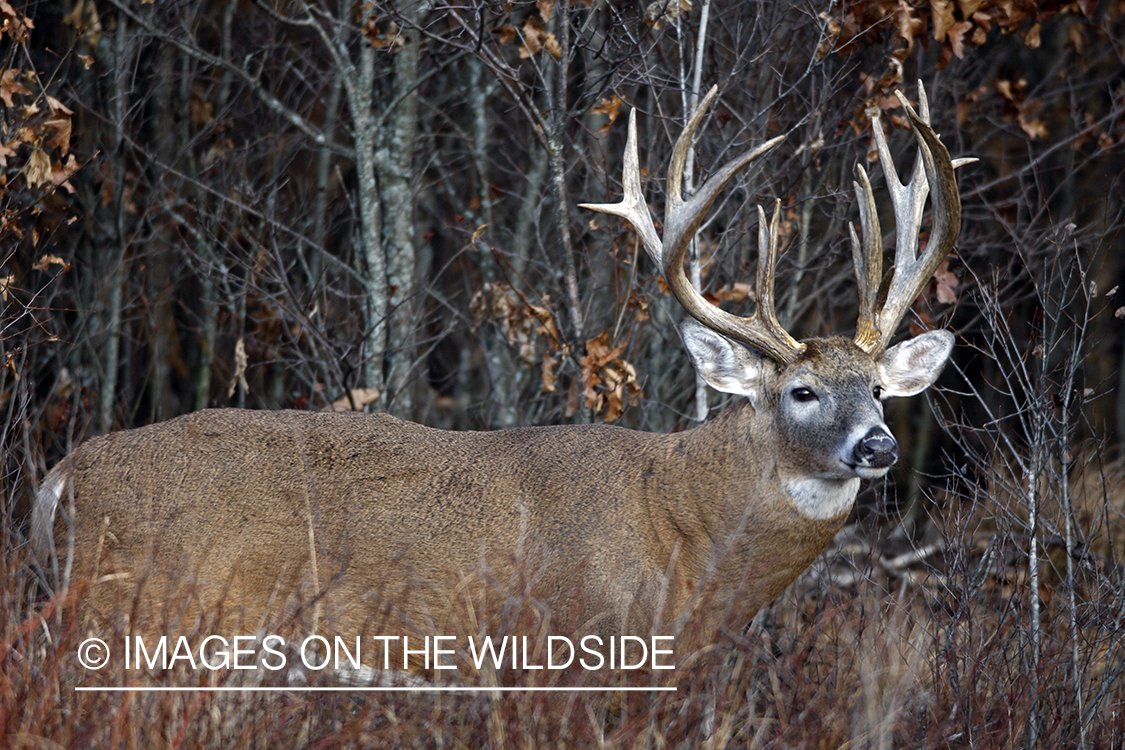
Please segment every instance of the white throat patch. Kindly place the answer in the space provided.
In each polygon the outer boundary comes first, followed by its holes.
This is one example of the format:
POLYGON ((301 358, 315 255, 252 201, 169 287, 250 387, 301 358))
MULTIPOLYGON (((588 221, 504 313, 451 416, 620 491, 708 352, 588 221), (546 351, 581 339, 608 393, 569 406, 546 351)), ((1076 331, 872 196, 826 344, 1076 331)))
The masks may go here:
POLYGON ((785 488, 794 504, 803 515, 815 520, 825 520, 833 518, 851 509, 854 504, 859 488, 860 477, 844 480, 832 480, 813 478, 790 479, 785 481, 785 488))

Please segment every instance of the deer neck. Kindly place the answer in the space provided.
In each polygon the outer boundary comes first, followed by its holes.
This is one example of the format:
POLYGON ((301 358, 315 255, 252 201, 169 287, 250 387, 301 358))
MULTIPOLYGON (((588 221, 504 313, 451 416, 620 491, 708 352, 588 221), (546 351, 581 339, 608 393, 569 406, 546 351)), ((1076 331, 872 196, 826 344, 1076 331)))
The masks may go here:
POLYGON ((703 469, 714 481, 696 483, 701 489, 705 486, 710 499, 699 499, 704 507, 711 508, 714 518, 710 524, 728 528, 733 519, 744 516, 747 506, 757 506, 759 511, 791 517, 791 523, 809 522, 815 525, 825 522, 838 526, 853 507, 860 483, 859 478, 827 479, 808 475, 786 464, 783 447, 777 443, 775 426, 746 400, 720 413, 715 419, 683 434, 682 459, 697 464, 696 471, 703 469))
POLYGON ((747 592, 754 601, 770 599, 786 587, 831 541, 848 516, 859 488, 859 479, 831 480, 804 476, 788 470, 779 459, 772 425, 746 401, 721 413, 713 420, 676 436, 667 464, 689 480, 678 485, 689 490, 675 497, 665 497, 665 549, 678 549, 679 563, 689 578, 704 577, 716 557, 728 560, 723 577, 740 576, 753 571, 763 591, 747 592))

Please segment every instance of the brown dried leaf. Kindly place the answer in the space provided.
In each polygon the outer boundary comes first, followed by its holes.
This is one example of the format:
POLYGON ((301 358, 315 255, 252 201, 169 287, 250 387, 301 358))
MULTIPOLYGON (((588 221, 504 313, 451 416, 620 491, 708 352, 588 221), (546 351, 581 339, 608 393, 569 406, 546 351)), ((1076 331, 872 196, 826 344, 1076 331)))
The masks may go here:
POLYGON ((912 50, 915 36, 925 32, 926 21, 922 16, 919 9, 910 7, 907 3, 900 3, 894 13, 896 28, 900 36, 906 43, 904 48, 895 52, 906 55, 912 50))
POLYGON ((14 287, 15 283, 15 277, 12 275, 7 275, 0 278, 0 299, 6 302, 9 297, 9 289, 14 287))
POLYGON ((6 31, 15 43, 22 44, 29 41, 29 30, 34 28, 34 22, 28 17, 16 11, 12 5, 4 0, 0 0, 0 33, 6 31))
POLYGON ((75 113, 58 100, 51 96, 47 95, 46 99, 54 115, 62 117, 70 117, 75 113))
POLYGON ((815 58, 818 61, 823 59, 836 50, 840 41, 843 28, 841 21, 830 14, 825 12, 820 12, 818 15, 819 20, 824 24, 823 28, 824 32, 822 41, 818 45, 815 58))
POLYGON ((723 287, 712 293, 708 293, 708 299, 714 303, 724 301, 741 302, 753 297, 754 292, 752 284, 741 282, 734 282, 723 287))
POLYGON ((15 106, 12 96, 16 94, 25 95, 31 95, 32 91, 24 86, 18 79, 24 71, 17 69, 6 69, 0 75, 0 99, 10 108, 15 106))
POLYGON ((543 354, 541 370, 542 370, 542 391, 546 393, 553 393, 557 391, 557 382, 555 370, 559 363, 559 360, 552 356, 546 349, 543 354))
POLYGON ((608 423, 620 417, 625 407, 623 382, 624 384, 624 375, 618 367, 610 365, 605 368, 606 393, 605 397, 607 408, 604 421, 608 423))
POLYGON ((650 318, 649 307, 649 300, 647 296, 638 290, 634 289, 631 293, 627 305, 635 310, 635 318, 637 322, 644 322, 650 318))
POLYGON ((608 388, 607 399, 607 411, 604 421, 609 422, 614 421, 620 417, 624 411, 625 407, 641 394, 641 390, 637 381, 635 369, 632 364, 623 359, 619 359, 604 368, 604 378, 608 388))
POLYGON ((17 155, 17 150, 9 146, 8 144, 0 143, 0 167, 8 167, 8 159, 17 155))
POLYGON ((546 33, 543 37, 543 46, 547 51, 556 61, 561 59, 561 46, 557 39, 553 33, 546 33))
POLYGON ((948 31, 956 22, 952 0, 930 0, 932 22, 933 24, 933 35, 934 39, 940 42, 945 40, 948 31))
POLYGON ((1046 123, 1039 119, 1021 112, 1017 119, 1020 126, 1031 139, 1046 138, 1049 134, 1046 123))
POLYGON ((943 304, 952 304, 957 301, 957 295, 956 290, 960 282, 956 275, 949 268, 949 260, 945 259, 934 275, 935 287, 935 295, 938 301, 943 304))
POLYGON ((639 396, 641 390, 637 381, 635 368, 620 356, 623 352, 623 347, 611 347, 607 330, 586 342, 587 354, 580 359, 583 386, 582 393, 586 404, 595 414, 607 409, 603 419, 608 422, 618 419, 631 399, 639 396))
POLYGON ((529 305, 530 311, 540 323, 535 328, 536 333, 549 339, 553 342, 558 343, 561 339, 553 314, 548 307, 529 305))
POLYGON ((587 353, 583 360, 589 359, 594 367, 601 367, 606 362, 612 359, 620 352, 617 350, 611 350, 609 344, 609 335, 608 331, 604 331, 593 339, 589 339, 586 343, 586 349, 587 353))
POLYGON ((374 403, 379 399, 381 393, 378 389, 372 388, 356 388, 350 390, 350 400, 347 395, 333 402, 322 411, 339 412, 353 411, 352 403, 354 402, 354 410, 361 410, 365 407, 374 403))
POLYGON ((571 380, 568 390, 567 402, 564 415, 568 418, 573 417, 579 409, 581 403, 580 398, 579 385, 577 380, 571 380))
POLYGON ((48 156, 39 146, 35 146, 29 159, 23 171, 28 182, 29 186, 33 187, 51 181, 51 162, 48 156))
POLYGON ((228 399, 233 397, 238 386, 242 387, 244 393, 249 393, 249 387, 245 375, 248 364, 248 356, 246 351, 244 339, 241 336, 237 339, 234 353, 235 371, 234 376, 231 381, 228 392, 228 399))
POLYGON ((617 118, 621 107, 625 101, 616 93, 609 99, 603 99, 601 103, 590 110, 590 113, 594 115, 606 115, 609 119, 597 132, 598 136, 604 135, 610 128, 617 118))
POLYGON ((972 109, 970 103, 966 100, 960 100, 956 106, 956 121, 958 126, 964 126, 968 121, 972 109))
POLYGON ((381 32, 375 19, 370 19, 363 25, 363 33, 369 44, 376 49, 390 49, 393 53, 404 46, 404 41, 400 34, 400 27, 393 20, 388 23, 386 32, 381 32))
POLYGON ((53 164, 51 168, 50 181, 56 185, 62 187, 68 192, 72 194, 76 192, 73 186, 69 185, 69 179, 78 169, 80 165, 72 153, 65 162, 57 162, 53 164))
POLYGON ((518 355, 522 363, 526 366, 533 366, 536 361, 536 341, 532 338, 527 330, 521 327, 515 330, 515 342, 517 346, 518 355))
POLYGON ((522 29, 523 41, 519 51, 519 55, 521 59, 527 59, 540 52, 543 48, 543 37, 547 34, 538 19, 534 17, 529 17, 525 22, 522 29))
POLYGON ((473 297, 469 306, 474 316, 473 328, 477 328, 486 320, 492 322, 503 332, 508 343, 516 347, 521 361, 529 367, 536 366, 539 359, 538 349, 543 338, 547 339, 550 347, 559 348, 560 342, 557 325, 549 305, 551 300, 545 294, 542 298, 543 305, 533 305, 525 301, 513 289, 497 284, 485 284, 473 297))
POLYGON ((1089 45, 1089 41, 1082 25, 1078 24, 1071 24, 1068 30, 1068 41, 1077 53, 1084 55, 1089 45))
POLYGON ((673 21, 677 20, 681 12, 687 12, 691 10, 692 4, 690 0, 659 0, 647 6, 643 18, 643 22, 655 30, 660 30, 663 21, 673 21))
POLYGON ((584 362, 582 373, 582 395, 584 402, 587 407, 592 409, 595 414, 600 412, 604 401, 603 397, 596 386, 601 385, 601 381, 595 369, 584 362))
POLYGON ((954 24, 947 30, 947 38, 953 53, 957 58, 963 59, 966 45, 966 34, 974 28, 970 22, 961 21, 954 24))
POLYGON ((51 148, 57 148, 64 157, 69 152, 69 142, 71 134, 71 119, 68 117, 56 117, 44 121, 44 129, 47 134, 46 145, 51 148))
POLYGON ((32 266, 33 270, 42 271, 47 271, 51 265, 58 265, 62 266, 64 271, 70 271, 70 265, 64 260, 58 256, 54 255, 44 254, 32 266))
POLYGON ((552 14, 555 3, 555 0, 537 0, 536 4, 540 17, 544 22, 548 22, 552 14))

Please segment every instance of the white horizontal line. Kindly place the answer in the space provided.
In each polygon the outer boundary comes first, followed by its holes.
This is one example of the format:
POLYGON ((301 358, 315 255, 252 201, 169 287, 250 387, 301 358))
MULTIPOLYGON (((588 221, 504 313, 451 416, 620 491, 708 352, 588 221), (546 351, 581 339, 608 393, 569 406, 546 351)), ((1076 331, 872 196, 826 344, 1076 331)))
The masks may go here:
POLYGON ((126 686, 97 686, 89 687, 77 686, 73 689, 77 692, 457 692, 466 693, 489 692, 673 692, 677 690, 676 686, 666 687, 468 687, 444 686, 414 687, 349 687, 341 686, 313 687, 288 687, 266 686, 253 687, 211 686, 190 687, 180 686, 158 686, 148 687, 126 686))

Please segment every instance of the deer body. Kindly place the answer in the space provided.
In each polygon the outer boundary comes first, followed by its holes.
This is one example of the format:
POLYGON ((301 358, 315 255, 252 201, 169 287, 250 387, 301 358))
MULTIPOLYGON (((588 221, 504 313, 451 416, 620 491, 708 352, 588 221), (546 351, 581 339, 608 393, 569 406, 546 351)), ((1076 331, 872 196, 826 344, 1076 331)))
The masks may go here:
MULTIPOLYGON (((821 372, 817 387, 835 393, 827 410, 801 422, 779 407, 787 384, 768 362, 752 397, 695 429, 666 436, 601 425, 526 428, 495 432, 444 432, 380 415, 211 410, 89 440, 48 476, 35 510, 34 527, 42 549, 57 525, 56 549, 66 548, 69 525, 52 523, 74 495, 76 575, 108 577, 112 586, 91 596, 111 612, 115 586, 166 570, 198 587, 203 607, 235 602, 242 622, 261 623, 279 586, 307 605, 320 594, 326 624, 337 633, 364 632, 387 600, 413 628, 440 624, 450 587, 485 570, 499 580, 515 581, 520 564, 547 581, 542 597, 573 632, 614 632, 635 627, 641 631, 687 614, 697 587, 739 592, 737 617, 746 620, 787 586, 824 549, 849 514, 860 480, 855 470, 841 465, 856 453, 855 436, 886 429, 872 388, 883 385, 869 358, 854 355, 855 345, 842 339, 815 344, 791 370, 821 372)), ((869 471, 882 474, 890 462, 869 471)), ((163 586, 158 575, 146 584, 163 586)))
POLYGON ((626 157, 625 201, 587 207, 628 218, 693 319, 681 325, 681 336, 698 373, 714 388, 743 398, 708 424, 666 436, 597 425, 526 428, 496 432, 445 432, 379 415, 208 410, 159 424, 88 440, 50 473, 36 498, 32 531, 39 558, 57 588, 79 580, 94 581, 88 596, 95 614, 112 618, 123 606, 120 583, 145 584, 144 601, 174 606, 173 584, 185 585, 197 610, 258 628, 298 615, 305 626, 342 634, 443 632, 462 593, 497 586, 508 593, 528 582, 533 596, 548 607, 555 632, 645 635, 691 621, 707 639, 725 624, 742 625, 794 580, 827 546, 853 506, 861 480, 882 477, 898 457, 898 447, 882 419, 882 399, 919 393, 937 378, 952 348, 953 334, 933 330, 888 349, 888 341, 910 302, 951 247, 960 222, 953 166, 938 138, 907 105, 924 160, 895 215, 918 226, 927 183, 935 185, 935 219, 928 250, 920 260, 896 247, 896 272, 910 277, 891 284, 889 309, 876 309, 882 250, 867 177, 860 169, 863 244, 853 235, 861 299, 858 337, 794 340, 776 323, 772 300, 778 212, 769 228, 762 214, 756 316, 739 319, 705 303, 684 279, 682 258, 695 227, 725 182, 764 149, 755 150, 719 170, 687 204, 678 195, 684 153, 712 91, 677 142, 669 173, 669 210, 662 242, 641 202, 633 120, 626 157))

